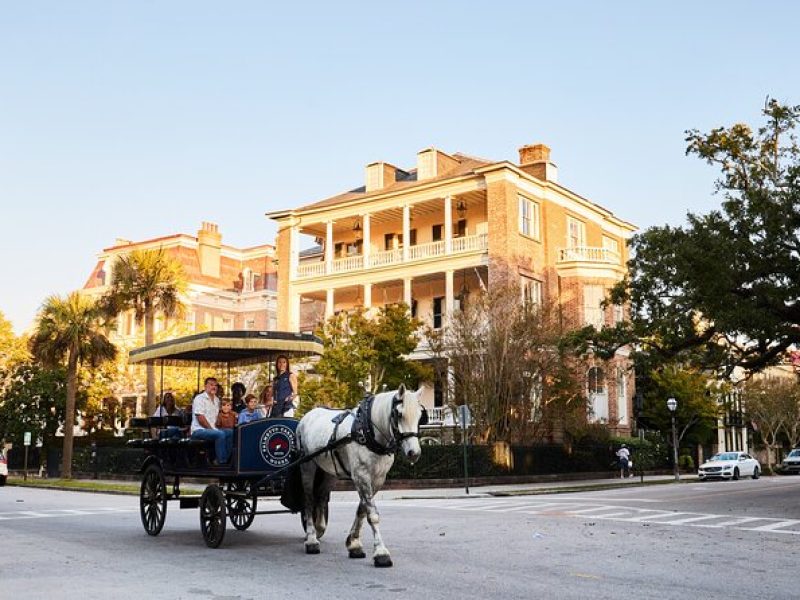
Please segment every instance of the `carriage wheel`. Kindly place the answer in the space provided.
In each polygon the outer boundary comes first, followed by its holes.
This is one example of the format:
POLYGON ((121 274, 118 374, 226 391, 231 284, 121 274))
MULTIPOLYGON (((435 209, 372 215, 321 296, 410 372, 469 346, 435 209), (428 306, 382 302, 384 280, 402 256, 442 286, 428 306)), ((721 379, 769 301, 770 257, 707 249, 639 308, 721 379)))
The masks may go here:
POLYGON ((224 494, 221 488, 216 485, 208 485, 200 498, 200 522, 202 535, 208 547, 213 548, 218 548, 221 544, 224 538, 226 527, 226 511, 224 494))
POLYGON ((238 530, 243 531, 249 528, 254 521, 257 505, 257 496, 251 495, 252 489, 250 481, 234 481, 227 484, 227 491, 229 495, 231 492, 238 493, 234 496, 226 495, 226 501, 229 518, 234 527, 238 530), (238 495, 242 493, 246 494, 244 496, 238 495))
POLYGON ((140 490, 140 514, 142 523, 146 532, 152 536, 158 535, 162 529, 166 518, 167 502, 166 485, 162 470, 158 464, 152 464, 145 471, 140 490))

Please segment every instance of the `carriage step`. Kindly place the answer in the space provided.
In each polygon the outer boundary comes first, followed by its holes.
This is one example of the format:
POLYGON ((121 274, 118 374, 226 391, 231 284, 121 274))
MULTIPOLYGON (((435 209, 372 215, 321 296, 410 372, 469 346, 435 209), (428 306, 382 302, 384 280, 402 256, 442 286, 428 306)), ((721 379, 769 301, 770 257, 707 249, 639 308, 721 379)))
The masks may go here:
POLYGON ((179 500, 180 505, 180 509, 194 509, 199 507, 201 496, 181 496, 179 500))

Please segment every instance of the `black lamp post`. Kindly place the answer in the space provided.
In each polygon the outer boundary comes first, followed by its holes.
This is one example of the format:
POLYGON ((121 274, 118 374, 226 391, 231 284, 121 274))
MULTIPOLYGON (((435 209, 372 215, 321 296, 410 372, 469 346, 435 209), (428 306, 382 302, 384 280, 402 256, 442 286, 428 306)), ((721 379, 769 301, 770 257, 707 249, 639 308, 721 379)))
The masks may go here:
POLYGON ((677 403, 676 399, 671 397, 667 401, 667 406, 671 415, 673 450, 674 476, 676 482, 680 480, 678 464, 678 445, 676 424, 675 417, 675 412, 677 408, 677 403))

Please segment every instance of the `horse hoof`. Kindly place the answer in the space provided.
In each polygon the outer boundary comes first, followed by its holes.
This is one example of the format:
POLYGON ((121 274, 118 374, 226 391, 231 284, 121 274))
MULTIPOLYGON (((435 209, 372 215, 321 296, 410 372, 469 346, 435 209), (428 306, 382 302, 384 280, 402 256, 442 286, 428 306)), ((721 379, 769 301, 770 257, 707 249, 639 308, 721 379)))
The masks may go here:
POLYGON ((319 544, 314 544, 312 545, 306 545, 305 550, 306 550, 306 554, 319 554, 320 552, 320 548, 319 544))
POLYGON ((365 551, 361 550, 349 550, 349 558, 354 559, 361 559, 366 557, 365 551))
POLYGON ((390 556, 386 555, 374 556, 374 567, 389 567, 393 566, 392 560, 391 560, 390 556))

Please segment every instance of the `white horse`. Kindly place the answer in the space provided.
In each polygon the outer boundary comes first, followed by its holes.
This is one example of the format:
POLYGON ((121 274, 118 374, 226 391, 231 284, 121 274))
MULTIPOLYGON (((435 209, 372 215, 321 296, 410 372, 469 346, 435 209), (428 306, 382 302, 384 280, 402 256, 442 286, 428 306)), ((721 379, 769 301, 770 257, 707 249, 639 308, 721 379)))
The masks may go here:
POLYGON ((337 479, 352 479, 360 500, 355 519, 347 537, 346 544, 350 558, 365 558, 360 534, 364 518, 370 523, 374 538, 373 560, 376 567, 392 567, 392 560, 379 532, 379 515, 373 499, 384 483, 386 476, 394 461, 395 451, 399 449, 413 465, 421 454, 418 433, 421 411, 419 399, 421 391, 409 392, 402 384, 398 390, 381 393, 364 399, 356 410, 313 409, 302 418, 297 429, 299 445, 303 456, 312 458, 300 465, 305 500, 304 519, 306 554, 317 554, 320 550, 319 539, 324 533, 327 526, 328 504, 332 487, 337 479))

